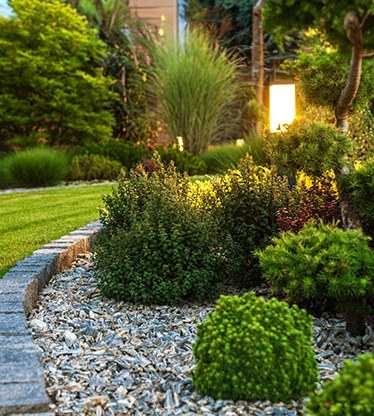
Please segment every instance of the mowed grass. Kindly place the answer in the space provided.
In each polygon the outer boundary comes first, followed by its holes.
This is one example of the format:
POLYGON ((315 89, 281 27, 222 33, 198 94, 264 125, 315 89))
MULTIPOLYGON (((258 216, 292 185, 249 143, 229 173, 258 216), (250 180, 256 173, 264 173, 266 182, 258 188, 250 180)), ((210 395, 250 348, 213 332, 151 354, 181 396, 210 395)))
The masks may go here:
POLYGON ((0 279, 18 261, 44 245, 94 221, 99 220, 99 205, 103 206, 102 196, 111 192, 113 186, 108 184, 102 185, 60 188, 49 190, 9 193, 0 195, 0 279))

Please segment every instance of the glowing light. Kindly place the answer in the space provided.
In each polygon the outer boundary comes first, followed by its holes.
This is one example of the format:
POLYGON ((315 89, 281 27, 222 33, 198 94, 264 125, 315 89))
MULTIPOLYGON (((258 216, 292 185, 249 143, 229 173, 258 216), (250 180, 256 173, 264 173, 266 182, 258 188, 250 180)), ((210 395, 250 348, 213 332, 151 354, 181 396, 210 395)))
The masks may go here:
POLYGON ((181 151, 181 153, 184 149, 184 143, 183 138, 184 137, 180 136, 175 137, 177 138, 177 143, 179 151, 181 151))
POLYGON ((295 84, 275 84, 270 86, 270 132, 280 132, 284 130, 284 124, 290 124, 294 120, 296 115, 295 96, 295 84))
POLYGON ((165 33, 163 28, 159 28, 158 32, 160 36, 163 36, 164 34, 165 33))
POLYGON ((244 139, 236 139, 236 145, 240 147, 242 147, 245 143, 244 139))

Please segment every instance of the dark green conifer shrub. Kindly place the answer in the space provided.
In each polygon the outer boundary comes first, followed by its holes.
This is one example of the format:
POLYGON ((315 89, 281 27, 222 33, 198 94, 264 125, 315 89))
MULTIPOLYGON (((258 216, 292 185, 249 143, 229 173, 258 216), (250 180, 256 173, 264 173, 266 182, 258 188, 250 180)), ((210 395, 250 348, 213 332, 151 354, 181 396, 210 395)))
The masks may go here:
POLYGON ((307 412, 313 416, 372 416, 374 413, 374 358, 372 354, 369 353, 359 356, 357 362, 346 360, 343 368, 334 380, 330 381, 326 381, 322 390, 318 393, 310 394, 310 400, 306 406, 307 412))
POLYGON ((222 231, 228 233, 234 242, 234 251, 224 250, 234 270, 233 277, 247 284, 251 284, 260 275, 257 258, 253 254, 255 249, 266 247, 277 233, 278 224, 277 217, 278 210, 283 207, 289 208, 294 202, 293 191, 289 189, 287 178, 283 178, 277 175, 275 168, 269 169, 255 165, 251 157, 248 155, 240 161, 237 170, 232 170, 224 177, 213 181, 213 187, 215 195, 212 202, 212 214, 217 220, 222 231))
POLYGON ((267 133, 265 149, 278 167, 287 175, 294 175, 299 171, 303 171, 308 175, 315 177, 321 177, 325 171, 336 170, 342 167, 344 163, 344 157, 352 151, 352 140, 347 136, 340 133, 338 129, 324 124, 301 119, 295 121, 287 127, 286 131, 279 133, 267 133))
MULTIPOLYGON (((297 234, 290 231, 282 233, 279 238, 274 238, 272 244, 262 251, 255 252, 259 259, 263 275, 269 282, 273 291, 277 293, 284 293, 290 299, 294 301, 302 297, 307 299, 320 297, 324 294, 339 301, 341 306, 347 312, 347 319, 354 313, 361 314, 363 322, 368 311, 358 300, 373 293, 374 262, 374 255, 368 244, 369 238, 357 230, 342 230, 333 225, 325 225, 321 223, 310 222, 297 234)), ((347 324, 347 328, 352 334, 356 331, 347 324)))
POLYGON ((71 181, 76 181, 107 180, 112 180, 117 178, 122 167, 121 163, 117 161, 111 160, 103 156, 85 154, 83 155, 77 155, 73 157, 68 174, 68 179, 71 181))
POLYGON ((57 185, 66 179, 68 168, 68 163, 66 155, 62 152, 58 151, 54 151, 48 148, 35 148, 27 150, 16 152, 7 157, 3 161, 4 174, 10 186, 17 187, 40 187, 57 185))
POLYGON ((192 374, 193 383, 200 395, 207 395, 217 399, 246 400, 265 400, 289 402, 303 397, 315 388, 319 376, 312 346, 312 317, 296 306, 289 308, 287 303, 279 301, 274 298, 268 301, 261 297, 257 298, 252 291, 242 297, 234 296, 221 296, 214 311, 209 314, 207 319, 197 326, 197 338, 192 350, 197 364, 192 374))
POLYGON ((263 273, 270 283, 272 288, 275 292, 283 292, 294 300, 299 296, 310 297, 316 297, 326 292, 333 298, 344 299, 370 294, 373 290, 374 262, 374 256, 368 245, 369 237, 364 236, 357 230, 342 230, 333 225, 326 225, 322 223, 309 222, 297 235, 290 231, 281 234, 279 238, 273 238, 272 243, 262 251, 257 251, 263 273))
POLYGON ((140 165, 136 170, 131 170, 129 180, 122 173, 119 178, 118 189, 104 197, 105 208, 101 210, 101 219, 104 229, 104 233, 96 248, 95 259, 102 292, 109 297, 145 304, 172 304, 188 299, 203 301, 217 295, 225 275, 225 260, 220 247, 219 234, 212 220, 200 212, 200 208, 194 207, 190 200, 190 183, 188 175, 177 173, 172 163, 166 170, 158 157, 154 158, 156 168, 150 177, 140 165))

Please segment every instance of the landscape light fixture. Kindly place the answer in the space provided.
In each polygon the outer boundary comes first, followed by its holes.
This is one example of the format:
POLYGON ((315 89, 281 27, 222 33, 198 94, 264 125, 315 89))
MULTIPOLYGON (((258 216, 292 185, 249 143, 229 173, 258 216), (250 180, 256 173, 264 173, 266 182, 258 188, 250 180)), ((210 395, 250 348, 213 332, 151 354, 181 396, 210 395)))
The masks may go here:
POLYGON ((281 132, 285 130, 284 126, 292 123, 296 115, 295 83, 290 81, 278 81, 272 83, 269 87, 269 94, 270 132, 281 132))

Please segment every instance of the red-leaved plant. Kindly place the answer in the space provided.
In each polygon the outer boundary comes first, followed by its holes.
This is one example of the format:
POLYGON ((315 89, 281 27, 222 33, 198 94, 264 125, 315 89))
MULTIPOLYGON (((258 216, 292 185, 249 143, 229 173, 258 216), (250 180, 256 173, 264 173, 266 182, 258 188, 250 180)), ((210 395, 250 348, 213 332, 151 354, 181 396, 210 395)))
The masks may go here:
POLYGON ((322 219, 325 224, 329 223, 336 222, 341 220, 341 215, 337 192, 334 190, 332 182, 326 178, 323 178, 308 188, 303 180, 301 184, 301 198, 296 208, 293 212, 289 212, 285 207, 278 210, 278 230, 282 232, 290 230, 297 233, 303 228, 305 224, 312 220, 322 219))

